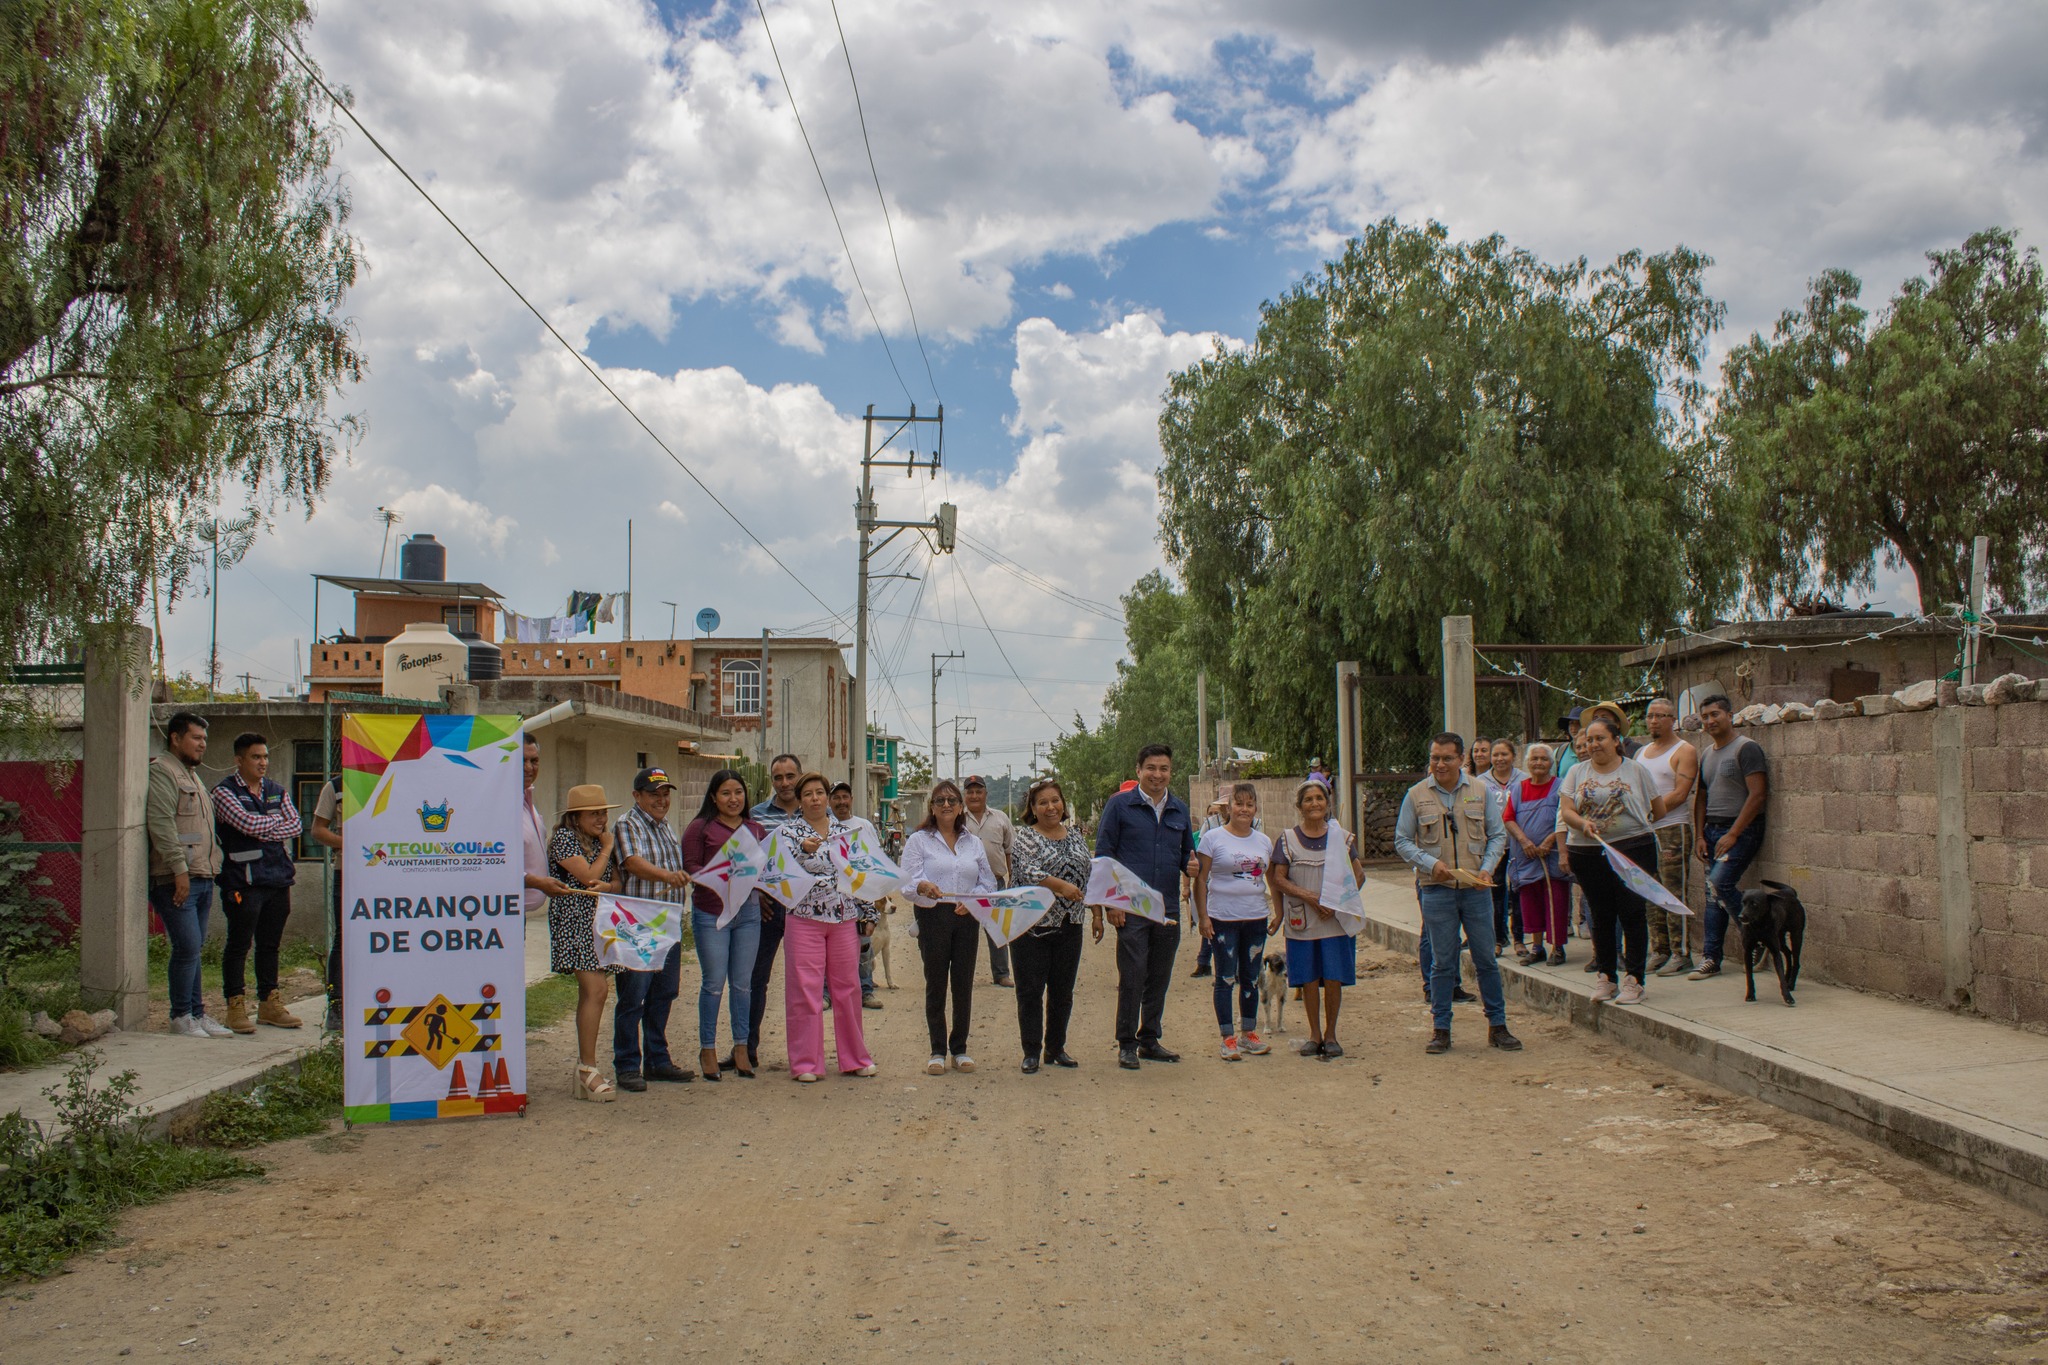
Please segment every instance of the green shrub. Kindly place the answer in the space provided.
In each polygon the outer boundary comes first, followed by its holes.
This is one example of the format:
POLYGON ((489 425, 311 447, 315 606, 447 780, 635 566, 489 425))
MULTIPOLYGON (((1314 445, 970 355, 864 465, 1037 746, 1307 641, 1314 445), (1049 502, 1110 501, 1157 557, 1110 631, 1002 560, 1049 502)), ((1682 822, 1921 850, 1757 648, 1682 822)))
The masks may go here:
POLYGON ((202 1108, 195 1137, 213 1147, 236 1148, 318 1132, 341 1114, 343 1094, 341 1045, 338 1037, 301 1057, 293 1071, 272 1078, 246 1092, 222 1091, 209 1096, 202 1108))

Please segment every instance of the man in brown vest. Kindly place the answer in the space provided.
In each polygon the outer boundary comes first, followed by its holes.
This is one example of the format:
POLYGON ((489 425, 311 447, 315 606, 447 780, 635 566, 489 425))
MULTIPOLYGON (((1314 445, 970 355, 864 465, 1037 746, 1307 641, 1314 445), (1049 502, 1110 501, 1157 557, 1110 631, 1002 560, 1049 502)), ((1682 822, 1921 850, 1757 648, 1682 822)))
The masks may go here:
POLYGON ((172 1033, 192 1038, 233 1038, 234 1033, 205 1014, 201 986, 201 954, 221 860, 212 799, 196 772, 207 751, 207 721, 193 713, 179 712, 168 721, 166 734, 168 752, 151 760, 144 817, 150 852, 150 904, 163 923, 172 948, 169 969, 172 1033))

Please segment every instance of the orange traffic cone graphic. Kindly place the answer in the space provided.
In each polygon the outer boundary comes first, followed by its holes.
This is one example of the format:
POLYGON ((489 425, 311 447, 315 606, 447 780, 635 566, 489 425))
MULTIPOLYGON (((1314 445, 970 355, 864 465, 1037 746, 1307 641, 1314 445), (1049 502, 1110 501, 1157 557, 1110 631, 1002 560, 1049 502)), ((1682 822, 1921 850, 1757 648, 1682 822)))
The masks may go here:
POLYGON ((496 1063, 494 1084, 497 1095, 501 1097, 509 1097, 512 1093, 506 1063, 502 1056, 496 1063))
POLYGON ((462 1060, 458 1058, 454 1063, 447 1099, 452 1100, 465 1100, 469 1097, 462 1060))
POLYGON ((481 1065, 476 1098, 481 1102, 492 1098, 498 1093, 490 1060, 486 1057, 481 1065))

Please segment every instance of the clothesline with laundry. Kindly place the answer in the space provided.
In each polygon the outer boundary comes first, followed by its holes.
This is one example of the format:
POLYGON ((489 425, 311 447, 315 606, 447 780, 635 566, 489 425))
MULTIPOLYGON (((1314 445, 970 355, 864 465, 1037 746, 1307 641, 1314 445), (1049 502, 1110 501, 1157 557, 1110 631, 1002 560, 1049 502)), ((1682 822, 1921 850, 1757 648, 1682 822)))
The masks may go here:
POLYGON ((573 591, 568 596, 565 614, 545 617, 528 616, 507 610, 503 612, 503 642, 534 643, 563 641, 594 632, 597 625, 614 623, 618 606, 626 594, 573 591))

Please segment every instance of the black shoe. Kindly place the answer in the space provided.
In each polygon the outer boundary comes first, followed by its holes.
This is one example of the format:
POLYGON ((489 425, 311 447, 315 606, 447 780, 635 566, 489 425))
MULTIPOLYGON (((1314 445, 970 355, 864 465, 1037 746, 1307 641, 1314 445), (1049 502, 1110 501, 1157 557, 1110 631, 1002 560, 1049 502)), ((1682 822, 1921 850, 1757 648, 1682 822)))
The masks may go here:
POLYGON ((1321 1056, 1327 1059, 1341 1057, 1345 1055, 1343 1048, 1334 1040, 1326 1040, 1321 1047, 1321 1056))
POLYGON ((1140 1069, 1139 1053, 1133 1048, 1120 1048, 1118 1056, 1118 1063, 1121 1069, 1136 1070, 1140 1069))
POLYGON ((677 1066, 671 1062, 647 1067, 644 1074, 646 1080, 674 1083, 689 1083, 695 1079, 695 1072, 677 1066))
POLYGON ((1429 1055, 1438 1055, 1448 1052, 1451 1046, 1451 1037, 1449 1029, 1435 1029, 1431 1041, 1426 1045, 1425 1052, 1429 1055))
POLYGON ((993 979, 993 985, 999 988, 1014 988, 1014 979, 1006 976, 993 979))
POLYGON ((644 1092, 647 1088, 647 1083, 641 1074, 634 1072, 619 1072, 616 1078, 617 1089, 628 1092, 639 1093, 644 1092))
POLYGON ((1513 1035, 1505 1024, 1489 1026, 1489 1046, 1506 1051, 1523 1051, 1523 1043, 1513 1035))
POLYGON ((1190 974, 1190 979, 1210 977, 1212 973, 1211 967, 1207 965, 1198 965, 1190 974))
POLYGON ((1146 1061, 1166 1063, 1176 1063, 1181 1060, 1180 1055, 1171 1051, 1156 1043, 1145 1043, 1136 1048, 1138 1057, 1146 1061))
POLYGON ((884 1008, 883 1002, 875 992, 869 992, 863 995, 862 1002, 863 1008, 878 1010, 884 1008))
POLYGON ((1454 1003, 1472 1003, 1476 998, 1469 993, 1460 985, 1454 987, 1451 998, 1454 1003))
POLYGON ((1074 1069, 1078 1067, 1079 1063, 1063 1050, 1044 1058, 1048 1064, 1067 1069, 1074 1069))
POLYGON ((1040 1068, 1040 1059, 1035 1056, 1028 1056, 1023 1059, 1021 1067, 1023 1074, 1036 1074, 1040 1068))
POLYGON ((339 1005, 330 1003, 327 1008, 323 1025, 323 1031, 330 1033, 341 1033, 343 1029, 343 1023, 339 1005))

